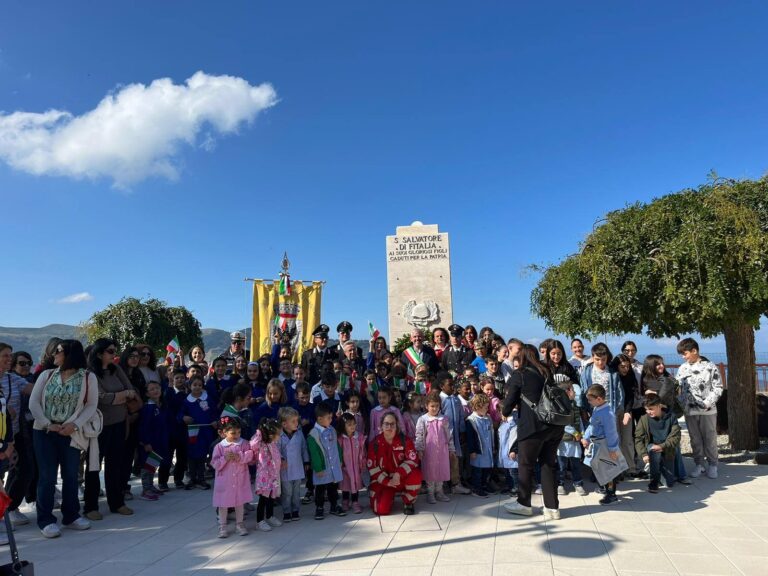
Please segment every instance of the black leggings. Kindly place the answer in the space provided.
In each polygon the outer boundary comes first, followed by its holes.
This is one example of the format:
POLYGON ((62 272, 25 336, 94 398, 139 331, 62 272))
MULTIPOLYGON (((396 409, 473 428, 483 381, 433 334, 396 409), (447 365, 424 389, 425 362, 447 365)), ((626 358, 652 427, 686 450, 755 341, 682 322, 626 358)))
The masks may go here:
POLYGON ((261 522, 263 520, 271 518, 273 516, 275 499, 260 495, 259 494, 259 498, 257 506, 257 522, 261 522))
POLYGON ((358 500, 358 492, 353 492, 353 493, 342 491, 342 499, 345 500, 351 500, 351 502, 357 502, 358 500))

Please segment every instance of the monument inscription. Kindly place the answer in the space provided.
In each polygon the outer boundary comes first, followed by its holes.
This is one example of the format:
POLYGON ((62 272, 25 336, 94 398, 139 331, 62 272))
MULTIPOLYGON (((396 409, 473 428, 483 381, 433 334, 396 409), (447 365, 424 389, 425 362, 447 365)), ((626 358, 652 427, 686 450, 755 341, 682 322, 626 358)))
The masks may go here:
POLYGON ((452 304, 449 237, 447 233, 439 232, 437 225, 426 225, 416 222, 409 226, 397 227, 396 234, 386 238, 388 291, 389 341, 393 342, 414 327, 433 328, 439 325, 447 326, 452 323, 452 304))

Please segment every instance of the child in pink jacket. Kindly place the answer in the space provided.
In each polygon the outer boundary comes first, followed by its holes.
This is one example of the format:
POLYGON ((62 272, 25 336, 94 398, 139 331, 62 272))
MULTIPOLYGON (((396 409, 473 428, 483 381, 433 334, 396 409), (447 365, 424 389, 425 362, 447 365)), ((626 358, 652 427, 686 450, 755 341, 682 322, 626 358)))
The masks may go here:
POLYGON ((241 423, 238 417, 224 416, 220 421, 220 431, 223 435, 223 440, 214 446, 211 462, 216 474, 216 478, 213 494, 213 505, 218 508, 219 526, 219 537, 224 538, 228 537, 227 520, 228 508, 234 507, 236 518, 236 532, 242 536, 249 534, 244 524, 244 504, 252 500, 252 492, 248 464, 253 461, 254 455, 248 442, 241 438, 241 423))
POLYGON ((257 525, 260 530, 266 532, 282 525, 282 521, 274 516, 274 506, 276 499, 280 497, 281 492, 280 477, 281 457, 279 445, 279 441, 282 429, 277 420, 269 418, 262 418, 259 424, 258 429, 251 441, 251 445, 257 465, 255 485, 259 500, 257 506, 257 525))
POLYGON ((363 472, 366 468, 365 436, 357 431, 357 423, 353 414, 343 413, 338 424, 338 441, 343 455, 342 470, 343 476, 341 484, 342 496, 342 507, 344 511, 348 511, 351 503, 353 513, 357 514, 361 513, 362 509, 358 501, 358 493, 363 487, 363 472))

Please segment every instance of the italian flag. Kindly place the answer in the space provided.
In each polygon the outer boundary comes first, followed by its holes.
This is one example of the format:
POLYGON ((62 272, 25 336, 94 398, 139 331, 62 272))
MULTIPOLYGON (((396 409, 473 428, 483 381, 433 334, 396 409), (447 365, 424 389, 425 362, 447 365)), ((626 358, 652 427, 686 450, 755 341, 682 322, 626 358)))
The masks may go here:
POLYGON ((380 335, 380 331, 374 327, 374 325, 370 320, 368 324, 370 338, 373 339, 377 339, 380 335))
POLYGON ((144 464, 143 468, 149 472, 153 474, 163 461, 163 458, 155 452, 153 450, 147 457, 144 464))
POLYGON ((394 378, 393 382, 395 387, 401 390, 401 391, 405 391, 407 388, 406 379, 398 378, 394 378))
POLYGON ((199 432, 202 425, 198 424, 190 424, 187 426, 188 432, 188 444, 196 444, 198 439, 199 432))
POLYGON ((167 344, 166 349, 166 351, 173 354, 179 352, 180 348, 180 344, 178 338, 178 336, 176 336, 167 344))
POLYGON ((280 280, 278 293, 281 295, 286 295, 291 296, 291 288, 290 277, 286 274, 287 275, 282 275, 280 280))
POLYGON ((416 394, 422 395, 426 395, 427 391, 426 390, 426 382, 422 381, 415 381, 414 384, 414 390, 416 394))
POLYGON ((221 417, 225 417, 227 416, 232 417, 239 418, 239 414, 237 410, 231 405, 230 404, 226 404, 222 412, 221 417))

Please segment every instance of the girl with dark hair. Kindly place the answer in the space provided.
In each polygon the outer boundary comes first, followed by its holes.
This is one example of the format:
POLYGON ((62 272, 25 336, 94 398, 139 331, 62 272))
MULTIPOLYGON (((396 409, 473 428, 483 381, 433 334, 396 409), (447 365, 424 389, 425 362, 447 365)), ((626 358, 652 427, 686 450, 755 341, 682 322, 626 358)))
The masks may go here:
POLYGON ((517 423, 518 442, 519 481, 517 498, 503 505, 508 513, 532 516, 531 499, 531 490, 534 478, 534 469, 536 462, 540 464, 545 520, 557 520, 560 516, 557 489, 556 459, 558 446, 563 436, 564 426, 555 426, 544 423, 537 417, 528 403, 536 404, 540 400, 546 380, 551 377, 550 369, 539 361, 539 353, 535 346, 525 344, 519 355, 519 368, 510 375, 509 391, 502 409, 503 416, 509 418, 514 408, 518 407, 519 415, 517 423))
POLYGON ((448 348, 449 340, 449 335, 446 329, 439 327, 434 329, 432 336, 432 346, 438 361, 439 362, 444 351, 448 348))
MULTIPOLYGON (((639 381, 632 367, 632 359, 623 353, 616 356, 612 363, 619 376, 624 391, 623 416, 620 422, 617 417, 617 423, 620 440, 620 448, 629 466, 627 474, 631 477, 637 477, 637 466, 635 460, 634 433, 634 425, 632 414, 639 392, 639 381)), ((642 403, 642 395, 639 399, 642 403)))
MULTIPOLYGON (((138 434, 140 412, 143 407, 131 402, 127 402, 128 416, 127 420, 128 432, 125 444, 125 455, 127 462, 127 469, 129 473, 125 478, 124 492, 126 500, 132 499, 129 482, 131 470, 138 477, 141 473, 143 462, 143 456, 139 449, 139 432, 138 434)), ((143 404, 147 399, 147 382, 139 366, 140 362, 140 351, 138 347, 130 346, 123 351, 120 358, 120 366, 139 395, 143 404)))
POLYGON ((81 449, 72 445, 72 435, 83 427, 96 414, 99 392, 97 376, 86 370, 86 361, 81 342, 75 340, 61 340, 54 349, 52 355, 55 368, 43 371, 38 377, 29 400, 29 408, 34 418, 33 429, 33 445, 39 472, 36 501, 37 524, 46 538, 60 537, 61 532, 53 513, 55 487, 60 468, 62 480, 62 497, 61 508, 64 525, 73 529, 84 530, 90 528, 90 522, 80 516, 80 504, 78 498, 78 474, 81 449))
MULTIPOLYGON (((110 511, 122 515, 132 515, 133 511, 125 505, 124 487, 130 471, 125 448, 128 412, 127 403, 139 397, 123 370, 114 361, 117 351, 115 342, 107 338, 100 338, 93 343, 89 356, 89 369, 97 376, 99 395, 98 406, 103 416, 103 429, 98 439, 100 456, 104 461, 105 490, 110 511)), ((98 499, 100 488, 99 470, 86 472, 85 487, 84 509, 89 520, 101 520, 102 516, 98 509, 98 499)))
POLYGON ((563 343, 558 340, 551 339, 546 350, 544 363, 549 369, 556 380, 563 380, 555 376, 560 375, 574 383, 574 390, 578 398, 580 391, 578 387, 579 379, 579 374, 572 364, 567 359, 563 343))
POLYGON ((474 351, 475 342, 477 341, 478 336, 476 328, 471 324, 464 327, 464 343, 467 348, 474 351))
POLYGON ((143 372, 139 367, 140 361, 140 352, 138 348, 134 346, 130 346, 125 349, 121 355, 119 364, 125 373, 134 389, 141 395, 142 399, 146 399, 146 382, 143 372))

